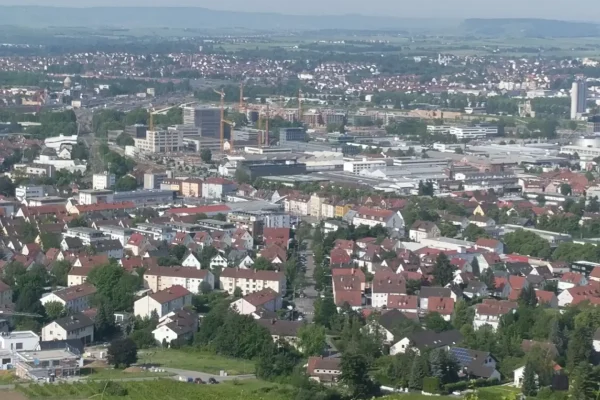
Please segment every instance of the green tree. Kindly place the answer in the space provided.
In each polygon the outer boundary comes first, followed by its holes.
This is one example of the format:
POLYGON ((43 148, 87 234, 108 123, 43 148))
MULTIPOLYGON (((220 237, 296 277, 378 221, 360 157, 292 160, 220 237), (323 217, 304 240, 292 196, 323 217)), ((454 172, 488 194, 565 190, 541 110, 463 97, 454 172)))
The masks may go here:
POLYGON ((274 267, 272 263, 265 258, 263 257, 258 257, 255 261, 252 267, 257 270, 274 270, 274 267))
POLYGON ((341 375, 340 380, 349 390, 353 399, 362 399, 373 396, 375 390, 375 386, 368 374, 369 366, 366 359, 363 355, 350 352, 345 352, 342 354, 341 365, 341 375))
POLYGON ((434 267, 433 272, 433 276, 436 284, 441 286, 445 286, 453 280, 453 271, 454 269, 445 253, 440 253, 437 258, 434 267))
POLYGON ((587 362, 581 362, 574 367, 569 377, 569 398, 577 400, 584 400, 591 399, 596 397, 594 390, 598 385, 592 375, 592 370, 590 364, 587 362))
POLYGON ((321 355, 326 345, 326 332, 324 327, 320 325, 310 324, 305 324, 299 329, 298 334, 300 348, 305 356, 314 356, 321 355))
POLYGON ((137 353, 137 347, 134 341, 131 338, 115 339, 111 342, 107 350, 107 359, 108 363, 116 368, 120 368, 121 369, 126 368, 137 362, 138 358, 137 353))
POLYGON ((201 150, 201 158, 204 163, 211 163, 212 159, 212 153, 210 149, 206 148, 201 150))
POLYGON ((251 183, 250 181, 250 177, 247 172, 243 169, 242 168, 238 168, 235 173, 234 176, 235 181, 240 184, 247 184, 251 183))
POLYGON ((567 196, 572 194, 572 190, 571 185, 570 185, 567 183, 562 183, 560 186, 560 192, 563 196, 567 196))
POLYGON ((129 146, 133 146, 135 143, 134 139, 129 135, 125 133, 121 133, 116 139, 116 144, 122 147, 129 146))
POLYGON ((429 375, 429 366, 426 358, 422 355, 419 355, 414 358, 409 381, 409 388, 416 390, 422 390, 423 386, 423 379, 429 375))
POLYGON ((454 328, 459 330, 465 325, 471 325, 474 317, 474 309, 469 306, 467 302, 461 299, 455 305, 452 320, 452 324, 454 328))
POLYGON ((504 241, 507 253, 516 253, 535 257, 548 258, 551 254, 551 249, 549 243, 538 235, 532 232, 519 229, 517 231, 505 234, 504 237, 504 241))
POLYGON ((137 349, 147 349, 156 346, 156 340, 151 330, 149 329, 138 329, 140 330, 135 330, 128 336, 136 345, 137 349))
POLYGON ((137 189, 138 185, 137 181, 135 177, 129 175, 125 175, 125 176, 120 177, 117 181, 115 185, 115 190, 118 191, 132 191, 137 189))
POLYGON ((53 248, 60 248, 60 236, 57 234, 46 232, 40 234, 40 237, 42 245, 43 250, 47 251, 48 249, 53 248))
POLYGON ((44 304, 44 307, 49 321, 53 321, 62 317, 66 315, 66 311, 62 303, 61 303, 57 301, 52 301, 44 304))
POLYGON ((110 338, 116 331, 116 327, 114 313, 110 306, 110 302, 104 301, 100 301, 97 309, 97 313, 96 317, 94 321, 95 329, 95 337, 99 340, 106 340, 110 338))
POLYGON ((431 375, 437 378, 443 384, 453 383, 458 381, 458 377, 459 365, 452 355, 444 349, 433 349, 429 356, 429 362, 431 371, 431 375))
POLYGON ((578 326, 571 334, 569 339, 567 353, 567 368, 571 370, 581 363, 588 363, 590 358, 592 346, 592 329, 588 326, 578 326))
POLYGON ((5 176, 1 176, 0 179, 0 194, 7 197, 14 197, 15 193, 16 186, 9 178, 5 176))
POLYGON ((315 300, 314 305, 314 314, 313 323, 323 326, 327 328, 331 328, 334 317, 337 315, 337 308, 334 302, 333 298, 331 294, 327 293, 324 298, 319 297, 315 300))
POLYGON ((464 239, 470 241, 476 241, 480 238, 485 238, 489 237, 486 231, 482 228, 473 224, 469 224, 464 230, 462 234, 464 239))
POLYGON ((452 329, 452 326, 450 322, 444 320, 440 314, 436 312, 429 312, 425 317, 425 325, 428 330, 432 330, 436 332, 441 332, 446 331, 452 329))
POLYGON ((236 286, 233 293, 233 297, 237 299, 243 297, 243 292, 241 288, 236 286))
POLYGON ((527 363, 523 372, 522 393, 526 396, 535 396, 537 393, 537 389, 536 378, 535 374, 534 367, 531 363, 527 363))
POLYGON ((595 180, 595 178, 592 172, 591 171, 587 171, 585 175, 587 180, 589 181, 587 182, 591 182, 595 180))
POLYGON ((54 279, 54 284, 58 286, 67 286, 68 274, 72 267, 71 263, 65 259, 61 261, 53 262, 52 266, 51 273, 54 279))
POLYGON ((169 249, 169 254, 173 257, 175 257, 178 261, 178 263, 182 262, 184 257, 189 249, 184 245, 180 244, 175 246, 174 246, 169 249))

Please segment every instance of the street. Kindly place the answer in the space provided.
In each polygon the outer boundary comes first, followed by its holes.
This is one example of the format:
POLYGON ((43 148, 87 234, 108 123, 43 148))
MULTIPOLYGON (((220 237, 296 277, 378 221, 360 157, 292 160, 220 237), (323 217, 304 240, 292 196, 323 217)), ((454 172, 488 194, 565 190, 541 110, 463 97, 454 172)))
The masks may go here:
MULTIPOLYGON (((303 262, 305 269, 305 279, 306 285, 303 291, 305 298, 297 297, 295 301, 296 308, 299 312, 303 313, 307 321, 311 322, 314 315, 314 302, 318 295, 318 293, 315 288, 314 275, 315 266, 313 254, 311 250, 307 250, 300 253, 305 257, 305 261, 303 262)), ((306 240, 307 244, 307 248, 311 248, 311 240, 306 240)))

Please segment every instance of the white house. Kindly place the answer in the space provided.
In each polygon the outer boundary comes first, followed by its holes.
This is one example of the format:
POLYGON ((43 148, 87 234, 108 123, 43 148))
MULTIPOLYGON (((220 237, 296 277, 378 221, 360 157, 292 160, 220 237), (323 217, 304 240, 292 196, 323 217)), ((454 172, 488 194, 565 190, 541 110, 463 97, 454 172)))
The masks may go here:
POLYGON ((152 333, 157 343, 166 343, 170 344, 175 341, 183 344, 192 339, 195 332, 197 332, 199 323, 198 316, 195 312, 188 310, 183 309, 171 312, 160 318, 157 326, 152 333))
POLYGON ((497 330, 499 322, 501 317, 516 310, 518 304, 514 302, 502 300, 484 299, 483 303, 477 304, 473 323, 474 329, 478 329, 482 326, 487 325, 491 326, 494 331, 497 330))
POLYGON ((207 282, 211 290, 214 289, 214 276, 211 271, 187 267, 162 267, 151 267, 146 270, 143 277, 145 287, 149 288, 154 292, 159 292, 175 286, 180 286, 195 294, 200 293, 200 286, 202 282, 207 282))
POLYGON ((185 267, 200 269, 201 267, 201 263, 193 253, 189 253, 188 255, 184 257, 184 259, 181 264, 184 268, 185 267))
POLYGON ((436 224, 430 221, 423 221, 419 220, 414 222, 409 231, 409 238, 414 241, 420 243, 422 239, 440 237, 441 233, 440 229, 438 228, 436 224))
POLYGON ((228 266, 228 262, 226 258, 219 254, 218 254, 212 258, 210 262, 210 269, 219 268, 223 269, 227 267, 228 266))
POLYGON ((202 197, 210 199, 220 199, 226 194, 234 192, 236 189, 236 185, 234 182, 221 178, 207 178, 202 184, 202 197))
POLYGON ((286 290, 286 278, 284 273, 275 271, 268 271, 248 269, 228 268, 224 268, 220 276, 219 287, 230 294, 233 294, 237 286, 241 289, 243 295, 260 291, 266 288, 270 288, 279 293, 284 294, 286 290))
POLYGON ((92 319, 83 314, 79 313, 61 318, 48 324, 42 328, 42 340, 47 341, 62 340, 79 339, 88 344, 94 342, 94 323, 92 319))
POLYGON ((399 211, 395 212, 391 210, 384 210, 365 207, 360 207, 357 212, 352 221, 353 226, 357 226, 364 225, 372 228, 373 227, 379 225, 385 228, 393 230, 403 235, 405 225, 403 217, 399 211))
POLYGON ((31 351, 35 350, 38 344, 40 339, 38 335, 31 331, 14 331, 10 332, 5 332, 0 335, 0 349, 14 351, 14 350, 31 351))
POLYGON ((191 305, 192 295, 190 291, 181 286, 177 285, 169 288, 146 296, 137 300, 134 304, 134 315, 142 317, 150 317, 154 310, 158 314, 159 318, 169 313, 169 312, 178 310, 191 305))
POLYGON ((561 276, 558 282, 558 290, 563 291, 578 286, 583 286, 587 285, 587 280, 584 275, 578 273, 572 272, 567 272, 561 276))
POLYGON ((230 307, 240 314, 245 315, 251 315, 261 308, 268 311, 274 312, 282 308, 282 298, 280 294, 269 288, 267 288, 260 291, 249 294, 233 302, 230 307))
POLYGON ((96 292, 96 288, 90 284, 84 283, 79 285, 71 286, 67 288, 52 292, 41 298, 40 301, 44 306, 48 303, 53 302, 57 302, 63 305, 64 308, 69 310, 72 312, 80 312, 90 308, 92 298, 96 292))

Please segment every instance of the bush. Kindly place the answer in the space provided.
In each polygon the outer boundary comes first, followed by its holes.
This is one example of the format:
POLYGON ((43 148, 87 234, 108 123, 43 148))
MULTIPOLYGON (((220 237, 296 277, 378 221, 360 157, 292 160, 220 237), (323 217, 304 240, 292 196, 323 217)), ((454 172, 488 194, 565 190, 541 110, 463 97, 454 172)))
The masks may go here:
POLYGON ((483 378, 474 380, 466 381, 462 381, 454 383, 450 383, 443 386, 443 391, 446 393, 451 393, 455 391, 463 391, 472 388, 485 387, 499 385, 501 382, 495 379, 493 380, 483 378))
POLYGON ((125 388, 120 384, 116 382, 112 381, 105 381, 99 383, 99 390, 102 395, 106 394, 108 396, 120 397, 127 396, 128 392, 126 388, 125 388))
POLYGON ((440 381, 438 378, 434 377, 425 377, 423 380, 423 392, 434 394, 439 394, 440 392, 440 381))

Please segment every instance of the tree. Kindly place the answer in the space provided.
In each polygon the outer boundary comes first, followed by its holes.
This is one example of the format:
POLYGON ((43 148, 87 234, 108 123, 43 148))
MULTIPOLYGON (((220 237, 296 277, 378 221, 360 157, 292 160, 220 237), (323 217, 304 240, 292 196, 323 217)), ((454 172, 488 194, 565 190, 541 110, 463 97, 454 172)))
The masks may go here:
POLYGON ((440 383, 445 384, 452 383, 458 381, 458 375, 459 365, 452 355, 442 348, 440 349, 436 349, 431 352, 429 358, 429 362, 432 376, 438 378, 440 383))
POLYGON ((241 288, 236 286, 233 293, 233 297, 237 299, 243 297, 243 292, 241 288))
POLYGON ((368 374, 369 366, 366 359, 363 355, 350 352, 345 352, 342 354, 341 365, 341 375, 340 379, 342 383, 344 383, 349 390, 353 399, 361 399, 370 397, 374 394, 375 386, 368 374))
POLYGON ((592 172, 591 171, 587 171, 585 175, 585 176, 589 183, 590 182, 591 182, 595 180, 595 178, 592 172))
POLYGON ((111 342, 107 350, 107 359, 108 363, 116 368, 120 368, 121 369, 126 368, 137 362, 138 357, 137 354, 137 344, 130 338, 125 338, 123 339, 116 339, 111 342))
POLYGON ((188 250, 188 248, 184 245, 181 244, 174 246, 169 249, 169 254, 174 257, 180 262, 182 261, 188 250))
POLYGON ((54 284, 58 286, 67 286, 68 274, 72 267, 71 263, 66 260, 61 260, 63 261, 58 261, 52 264, 51 273, 54 279, 54 284))
POLYGON ((151 330, 149 329, 142 329, 138 330, 134 330, 129 336, 129 337, 136 345, 138 349, 145 349, 150 348, 156 345, 156 340, 151 330))
POLYGON ((462 234, 463 234, 463 238, 466 240, 475 242, 476 241, 480 238, 484 238, 488 237, 487 232, 482 228, 474 224, 469 224, 464 230, 462 234))
POLYGON ((423 181, 419 181, 418 191, 418 195, 421 196, 433 196, 434 194, 434 189, 433 182, 429 180, 428 180, 424 183, 423 181))
POLYGON ((423 379, 429 375, 429 368, 428 363, 424 355, 419 355, 414 357, 414 358, 409 381, 409 388, 416 390, 422 390, 423 386, 423 379))
POLYGON ((201 158, 204 163, 211 163, 212 159, 212 153, 210 149, 206 148, 201 150, 201 158))
POLYGON ((296 365, 300 358, 287 342, 281 341, 276 344, 270 343, 266 344, 264 349, 261 351, 256 364, 256 376, 262 379, 271 380, 288 376, 292 374, 296 365))
POLYGON ((241 168, 237 168, 235 173, 234 176, 236 182, 240 184, 249 184, 250 182, 250 177, 247 172, 243 169, 241 168))
POLYGON ((560 186, 560 192, 563 196, 567 196, 572 194, 572 186, 567 183, 562 183, 560 186))
POLYGON ((597 196, 595 196, 590 199, 585 208, 587 212, 595 213, 600 212, 600 203, 597 196))
POLYGON ((531 363, 527 363, 524 370, 523 374, 522 393, 526 396, 535 396, 537 393, 537 389, 536 378, 535 374, 534 367, 531 363))
POLYGON ((437 258, 434 267, 433 272, 433 276, 436 284, 442 286, 446 285, 452 281, 454 277, 453 272, 454 269, 445 253, 440 253, 437 258))
POLYGON ((569 338, 567 353, 567 368, 571 370, 581 363, 588 363, 590 358, 592 346, 592 328, 588 326, 577 326, 571 334, 569 338))
POLYGON ((213 291, 213 289, 211 286, 211 284, 206 281, 202 281, 199 286, 199 289, 200 293, 205 294, 207 294, 213 291))
POLYGON ((441 234, 441 236, 446 237, 455 238, 458 233, 459 228, 455 225, 447 222, 444 222, 439 225, 441 234))
POLYGON ((299 328, 298 335, 300 348, 305 356, 316 356, 321 355, 326 345, 326 332, 324 326, 313 324, 306 324, 299 328))
POLYGON ((46 251, 51 248, 60 248, 60 241, 61 243, 60 236, 56 234, 48 232, 44 232, 40 234, 40 236, 41 241, 43 250, 46 251))
POLYGON ((421 290, 422 282, 419 280, 410 279, 406 281, 406 290, 408 295, 415 295, 417 291, 421 290))
POLYGON ((95 320, 95 337, 99 340, 106 340, 112 336, 116 330, 115 320, 113 311, 110 307, 110 302, 100 301, 97 310, 97 314, 95 320))
POLYGON ((118 179, 115 185, 115 190, 118 191, 132 191, 137 189, 138 185, 137 181, 135 177, 129 175, 125 175, 118 179))
POLYGON ((61 303, 57 301, 52 301, 44 304, 44 308, 46 309, 46 314, 48 318, 49 321, 53 321, 62 317, 66 315, 66 311, 62 303, 61 303))
POLYGON ((519 301, 520 303, 530 307, 534 307, 536 306, 538 302, 536 293, 532 285, 528 285, 528 286, 522 289, 520 294, 519 295, 519 301))
POLYGON ((129 135, 125 133, 121 133, 116 139, 116 144, 122 147, 129 146, 133 146, 135 143, 134 139, 129 135))
POLYGON ((472 325, 474 314, 474 310, 469 306, 467 302, 461 299, 456 303, 452 319, 452 324, 454 328, 459 330, 465 325, 472 325))
POLYGON ((452 329, 450 322, 444 320, 440 314, 436 312, 429 312, 425 317, 425 325, 428 330, 432 330, 436 332, 441 332, 452 329))
POLYGON ((593 378, 591 368, 589 362, 582 362, 576 365, 569 377, 569 398, 577 400, 585 400, 597 397, 595 396, 594 390, 597 386, 597 384, 593 378))
POLYGON ((274 266, 273 265, 270 261, 263 257, 258 257, 255 261, 251 268, 253 268, 257 270, 274 270, 274 266))
POLYGON ((464 154, 464 152, 462 148, 460 147, 456 147, 454 152, 456 153, 454 154, 464 154))
POLYGON ((324 298, 319 297, 315 300, 314 305, 314 314, 313 323, 329 328, 331 328, 332 321, 335 315, 337 315, 337 308, 334 302, 332 295, 328 293, 324 298))
POLYGON ((14 197, 16 185, 7 177, 5 176, 1 176, 0 179, 0 194, 5 196, 8 197, 14 197))
POLYGON ((535 233, 521 229, 516 230, 516 231, 505 234, 504 241, 506 249, 506 253, 516 253, 535 257, 548 258, 552 252, 549 243, 544 239, 535 233))

